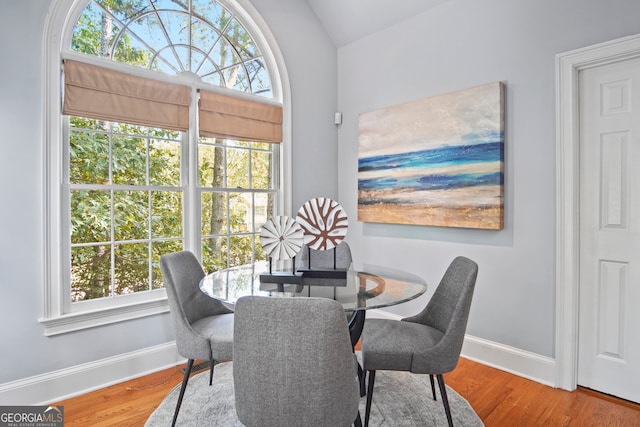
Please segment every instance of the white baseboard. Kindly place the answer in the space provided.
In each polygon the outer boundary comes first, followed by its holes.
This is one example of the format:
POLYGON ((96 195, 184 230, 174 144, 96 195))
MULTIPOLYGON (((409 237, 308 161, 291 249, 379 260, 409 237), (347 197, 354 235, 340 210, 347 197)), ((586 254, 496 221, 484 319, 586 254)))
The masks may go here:
POLYGON ((136 351, 80 365, 6 383, 0 385, 0 405, 44 405, 56 402, 164 369, 172 367, 185 361, 177 353, 175 342, 171 342, 136 351))
MULTIPOLYGON (((462 350, 461 356, 479 363, 499 369, 552 387, 559 387, 556 383, 556 363, 555 359, 477 337, 466 335, 462 350)), ((402 316, 380 310, 372 310, 367 312, 367 318, 377 318, 399 320, 402 316)))
MULTIPOLYGON (((59 401, 177 365, 186 361, 177 354, 175 341, 156 346, 76 366, 7 383, 0 385, 0 405, 43 405, 59 401)), ((556 388, 555 377, 556 361, 551 358, 487 340, 467 335, 462 350, 462 357, 556 388)), ((373 310, 367 313, 367 317, 400 320, 400 316, 378 310, 373 310)))
POLYGON ((559 387, 556 383, 556 360, 552 358, 491 341, 467 335, 466 335, 462 350, 462 357, 541 383, 553 387, 559 387))

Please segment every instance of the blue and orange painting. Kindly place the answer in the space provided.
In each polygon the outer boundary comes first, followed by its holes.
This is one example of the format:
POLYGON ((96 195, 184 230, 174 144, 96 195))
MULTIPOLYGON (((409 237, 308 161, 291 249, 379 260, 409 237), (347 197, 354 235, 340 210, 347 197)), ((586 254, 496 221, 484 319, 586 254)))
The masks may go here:
POLYGON ((504 186, 504 85, 500 82, 432 97, 363 114, 359 116, 358 203, 358 221, 373 222, 490 229, 502 229, 504 224, 503 190, 504 186))

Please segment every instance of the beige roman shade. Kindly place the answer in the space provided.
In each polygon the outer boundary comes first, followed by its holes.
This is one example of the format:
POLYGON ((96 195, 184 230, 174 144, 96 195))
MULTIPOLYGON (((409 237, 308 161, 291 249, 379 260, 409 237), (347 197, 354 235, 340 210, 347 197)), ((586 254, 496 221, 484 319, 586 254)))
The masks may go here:
POLYGON ((190 89, 186 86, 177 85, 132 75, 72 60, 64 60, 64 93, 63 114, 174 130, 187 130, 189 126, 190 89))
POLYGON ((282 107, 233 97, 200 90, 199 111, 200 136, 246 140, 259 142, 278 143, 282 141, 282 107))

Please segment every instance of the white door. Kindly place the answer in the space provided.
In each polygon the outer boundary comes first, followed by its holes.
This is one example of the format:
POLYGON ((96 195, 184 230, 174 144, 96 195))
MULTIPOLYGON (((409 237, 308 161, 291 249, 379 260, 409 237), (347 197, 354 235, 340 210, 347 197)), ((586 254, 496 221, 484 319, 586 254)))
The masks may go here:
POLYGON ((580 90, 580 197, 579 212, 580 220, 578 385, 583 386, 640 403, 640 58, 580 71, 580 90))

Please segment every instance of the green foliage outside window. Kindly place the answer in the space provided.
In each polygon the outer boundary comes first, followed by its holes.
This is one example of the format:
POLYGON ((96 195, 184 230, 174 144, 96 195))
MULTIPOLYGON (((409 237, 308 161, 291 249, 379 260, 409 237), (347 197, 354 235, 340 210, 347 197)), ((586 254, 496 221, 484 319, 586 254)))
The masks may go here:
POLYGON ((180 133, 130 125, 109 123, 72 117, 70 121, 69 156, 71 239, 71 276, 73 301, 99 298, 159 288, 163 286, 158 266, 160 255, 183 248, 182 191, 180 187, 180 133))

